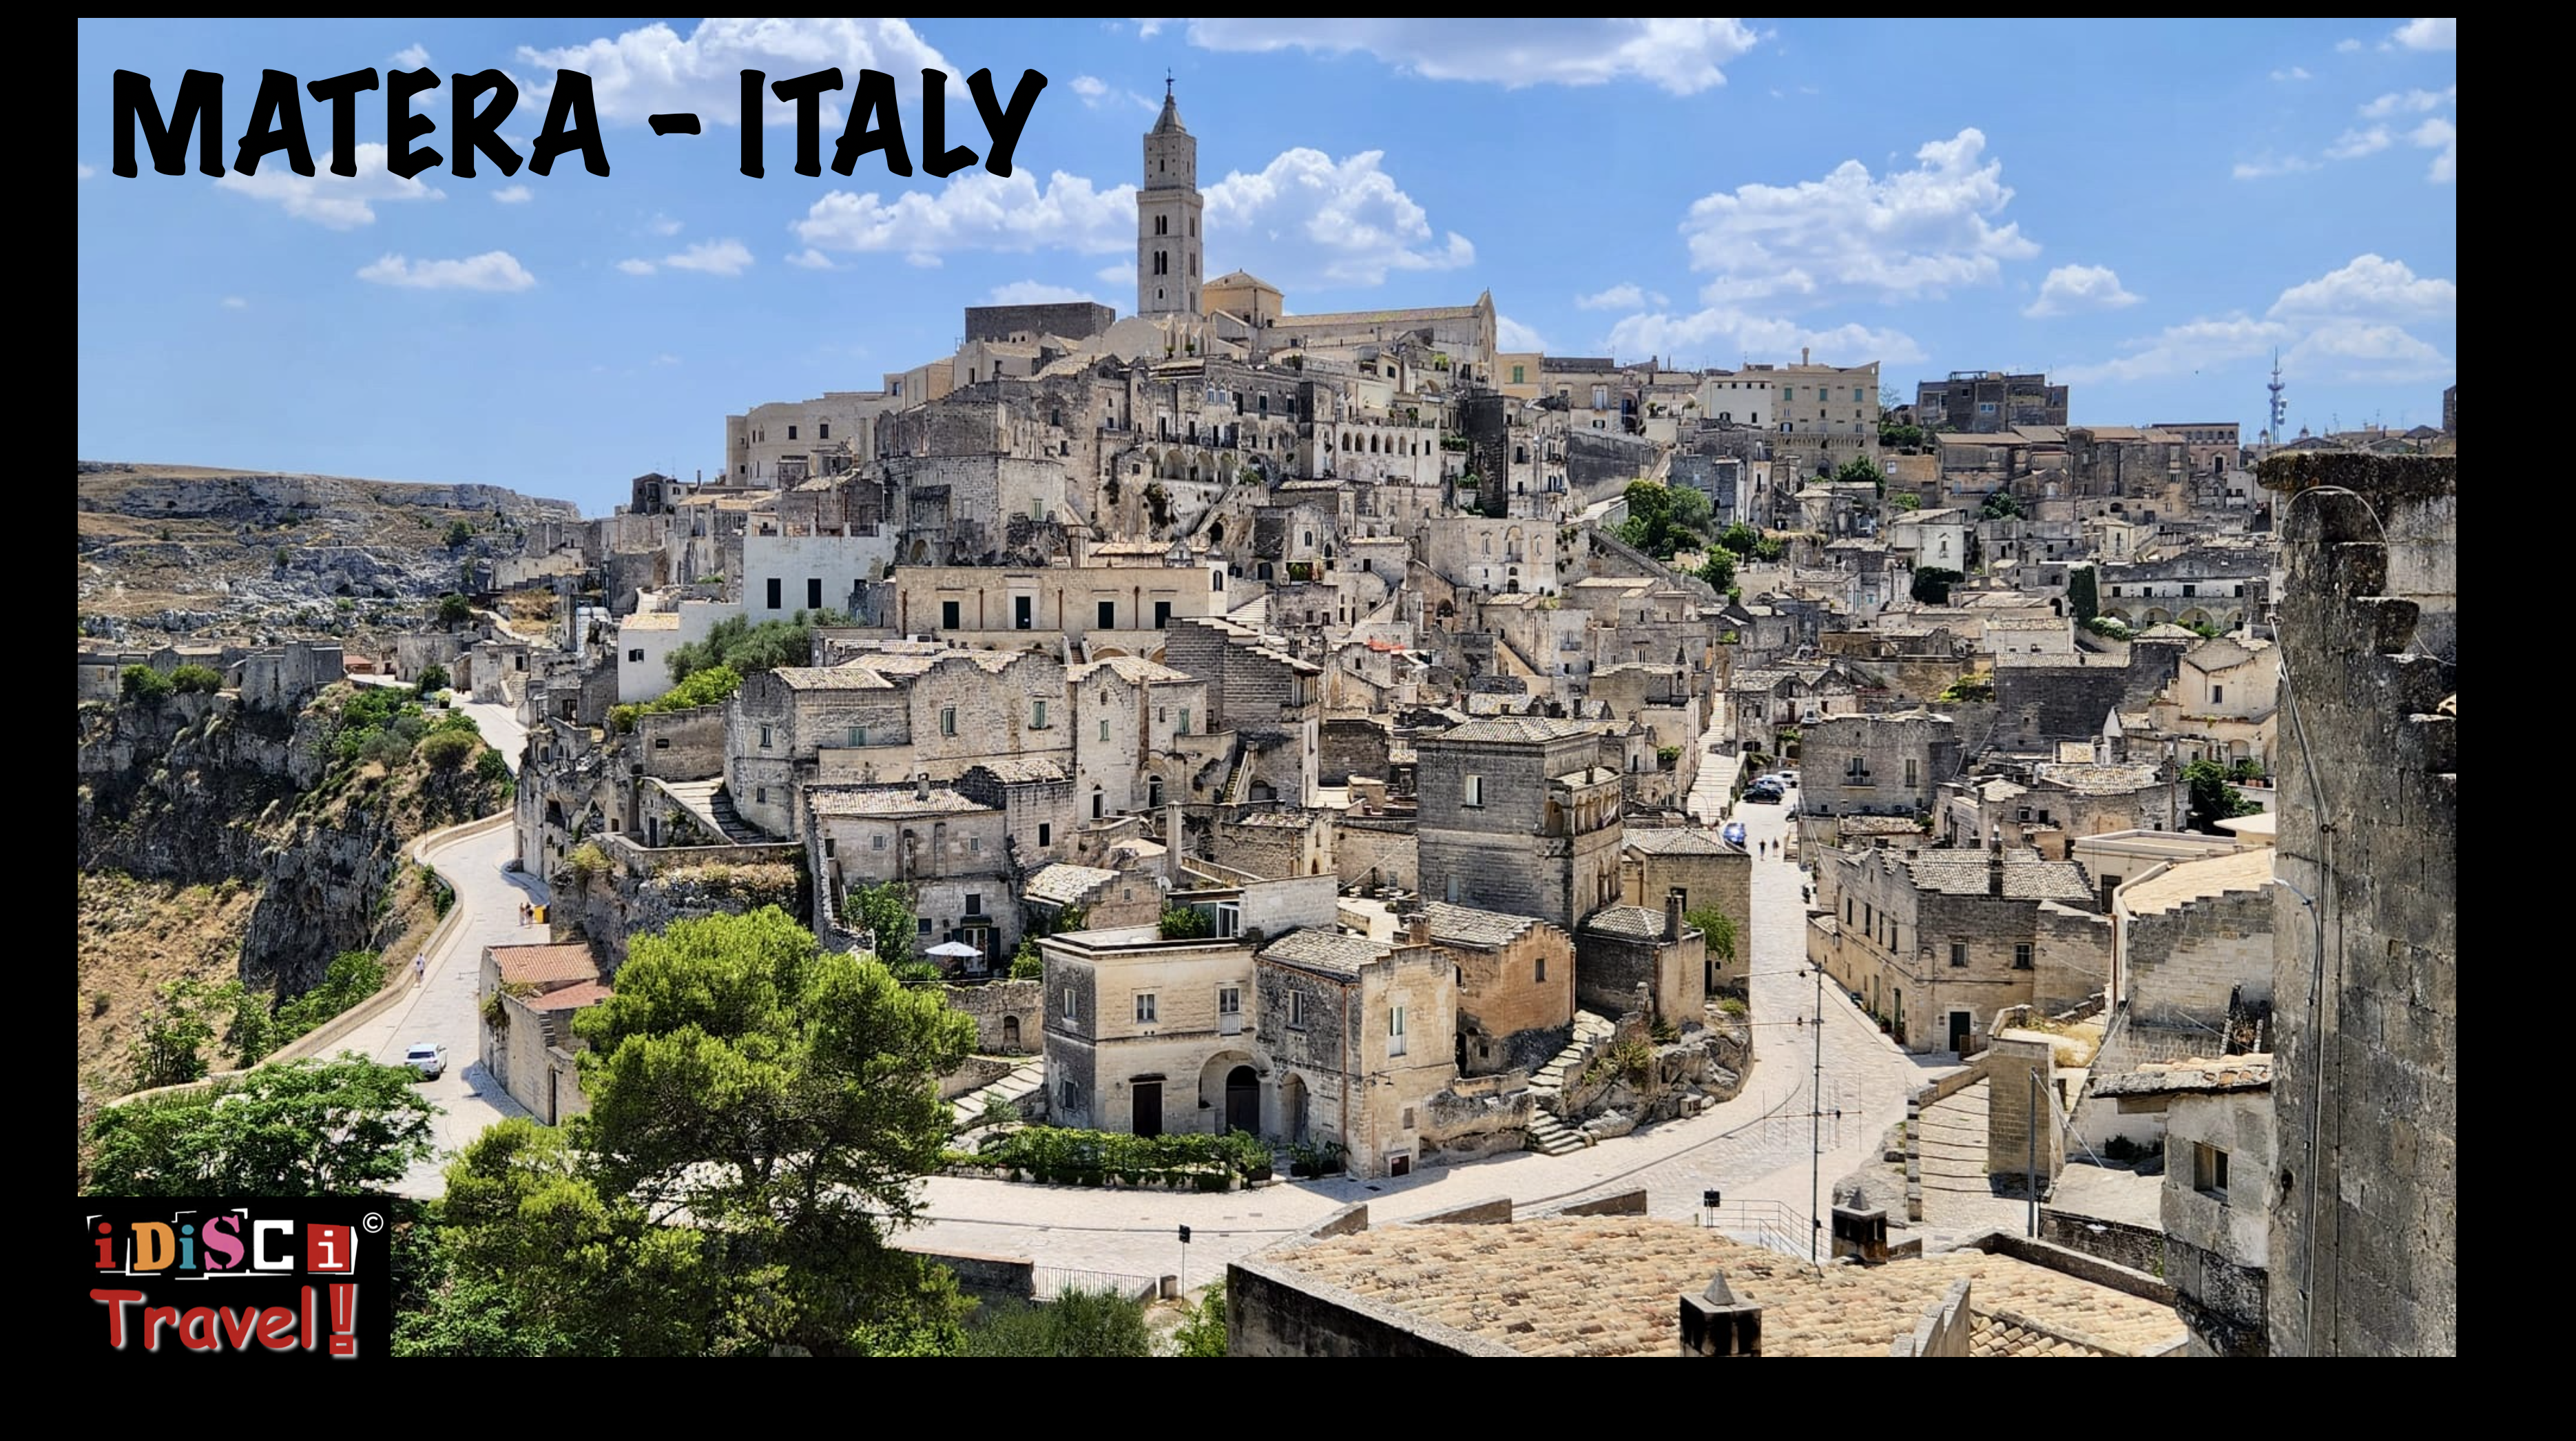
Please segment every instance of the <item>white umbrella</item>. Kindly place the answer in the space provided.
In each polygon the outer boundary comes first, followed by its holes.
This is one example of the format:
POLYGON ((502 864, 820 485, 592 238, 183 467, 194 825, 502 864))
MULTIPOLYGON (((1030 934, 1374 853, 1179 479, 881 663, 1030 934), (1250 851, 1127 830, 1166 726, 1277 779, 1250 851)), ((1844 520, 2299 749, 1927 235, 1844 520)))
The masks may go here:
POLYGON ((979 957, 984 953, 978 948, 968 943, 950 941, 927 948, 925 954, 932 956, 963 958, 979 957))

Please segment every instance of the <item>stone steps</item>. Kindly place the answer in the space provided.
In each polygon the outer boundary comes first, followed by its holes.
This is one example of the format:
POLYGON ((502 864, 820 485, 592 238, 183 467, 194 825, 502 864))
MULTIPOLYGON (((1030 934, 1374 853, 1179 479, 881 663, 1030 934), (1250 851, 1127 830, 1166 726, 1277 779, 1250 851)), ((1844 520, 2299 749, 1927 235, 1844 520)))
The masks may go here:
POLYGON ((953 1104, 959 1135, 980 1127, 982 1114, 992 1100, 999 1100, 1015 1109, 1023 1098, 1042 1089, 1044 1085, 1044 1064, 1042 1058, 1034 1058, 984 1088, 961 1096, 953 1104))
POLYGON ((1540 1112, 1553 1112, 1558 1106, 1562 1091, 1569 1076, 1579 1079, 1582 1069, 1596 1052, 1615 1035, 1615 1024, 1593 1013, 1578 1011, 1575 1016, 1569 1044, 1532 1074, 1530 1085, 1540 1112))
POLYGON ((1592 1137, 1567 1127, 1551 1113, 1534 1110, 1527 1132, 1529 1149, 1548 1156, 1567 1154, 1595 1144, 1592 1137))

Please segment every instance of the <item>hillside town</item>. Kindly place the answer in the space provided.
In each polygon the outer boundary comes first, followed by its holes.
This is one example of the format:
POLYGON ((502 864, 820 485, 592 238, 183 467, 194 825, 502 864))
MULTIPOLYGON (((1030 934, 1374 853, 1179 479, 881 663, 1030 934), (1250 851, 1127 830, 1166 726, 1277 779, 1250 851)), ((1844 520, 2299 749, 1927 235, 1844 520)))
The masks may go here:
POLYGON ((959 347, 855 389, 707 414, 707 465, 634 477, 613 515, 529 515, 466 565, 454 605, 387 640, 83 639, 80 697, 111 707, 134 668, 220 675, 207 708, 286 717, 335 684, 413 693, 502 754, 508 810, 414 843, 462 904, 407 981, 447 988, 418 1016, 355 1009, 309 1042, 440 1055, 448 1151, 508 1116, 556 1127, 580 1115, 622 969, 676 926, 777 911, 971 1022, 973 1041, 939 1080, 951 1148, 902 1244, 1019 1298, 1063 1268, 1177 1296, 1222 1278, 1230 1354, 2448 1354, 2455 1351, 2455 384, 2436 427, 2285 434, 2214 419, 2078 425, 2070 385, 2005 370, 1911 370, 1810 347, 1725 368, 1505 349, 1491 293, 1321 314, 1204 244, 1198 143, 1170 86, 1140 143, 1132 314, 1090 301, 964 307, 959 347), (1254 1143, 1265 1157, 1216 1185, 1090 1186, 1031 1158, 1054 1133, 1254 1143))

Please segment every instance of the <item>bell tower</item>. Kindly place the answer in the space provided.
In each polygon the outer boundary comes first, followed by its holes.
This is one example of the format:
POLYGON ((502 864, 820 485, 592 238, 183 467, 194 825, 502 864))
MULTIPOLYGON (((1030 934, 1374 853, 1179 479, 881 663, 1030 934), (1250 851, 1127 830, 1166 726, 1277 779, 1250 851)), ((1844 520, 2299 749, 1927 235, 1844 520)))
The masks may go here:
POLYGON ((1138 193, 1137 314, 1141 316, 1168 314, 1195 316, 1200 313, 1200 292, 1204 280, 1201 234, 1203 199, 1196 182, 1195 140, 1182 125, 1167 73, 1167 95, 1156 124, 1143 140, 1144 176, 1138 193))

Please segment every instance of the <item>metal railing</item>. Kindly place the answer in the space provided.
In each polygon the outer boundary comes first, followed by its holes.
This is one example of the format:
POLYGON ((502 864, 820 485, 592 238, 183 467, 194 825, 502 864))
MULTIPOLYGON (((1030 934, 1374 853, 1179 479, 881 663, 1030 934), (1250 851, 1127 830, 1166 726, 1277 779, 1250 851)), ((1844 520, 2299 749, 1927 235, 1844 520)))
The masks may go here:
POLYGON ((1129 1299, 1148 1300, 1159 1294, 1160 1277, 1035 1265, 1032 1269, 1032 1300, 1046 1301, 1072 1290, 1108 1291, 1129 1299))
POLYGON ((1699 1211, 1699 1216, 1711 1227, 1733 1238, 1803 1260, 1808 1259, 1811 1244, 1809 1219, 1784 1202, 1773 1200, 1748 1200, 1699 1211))

